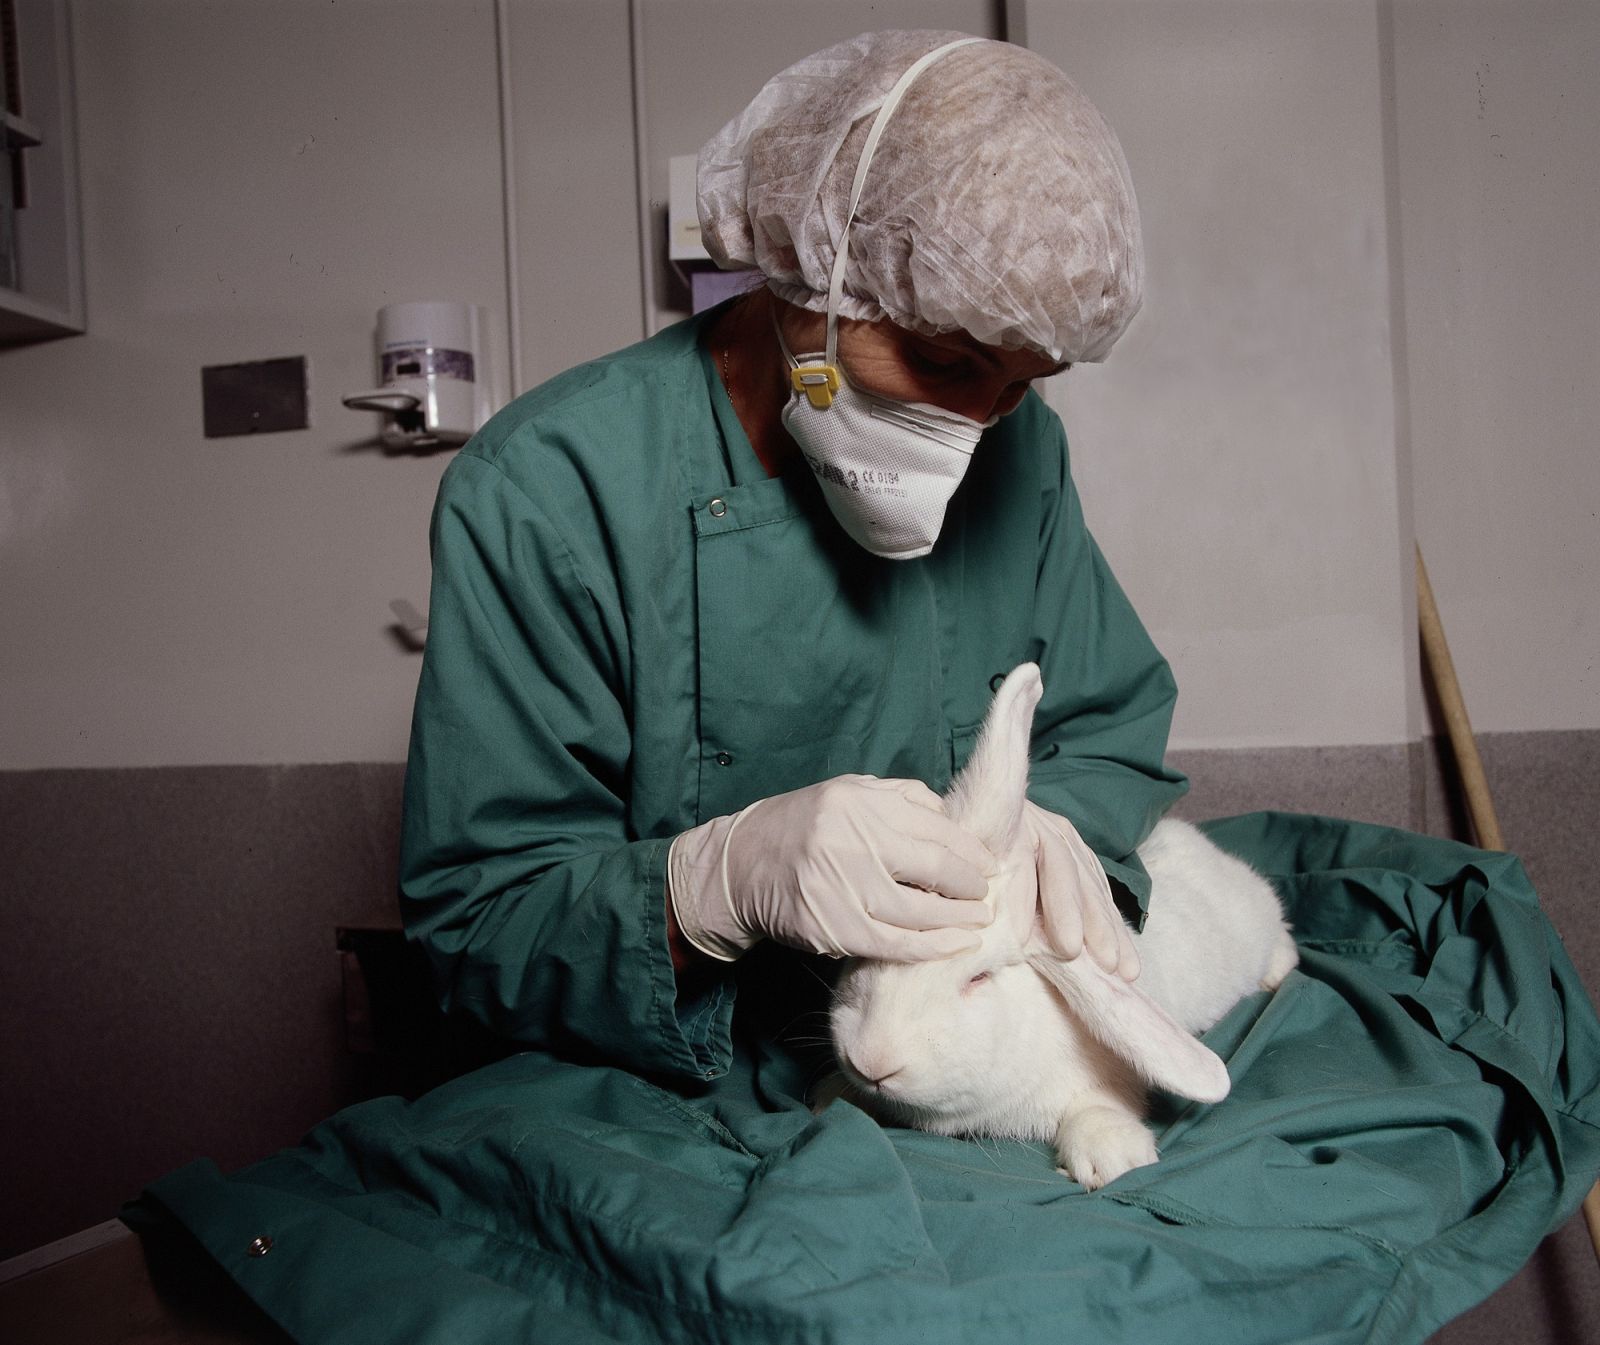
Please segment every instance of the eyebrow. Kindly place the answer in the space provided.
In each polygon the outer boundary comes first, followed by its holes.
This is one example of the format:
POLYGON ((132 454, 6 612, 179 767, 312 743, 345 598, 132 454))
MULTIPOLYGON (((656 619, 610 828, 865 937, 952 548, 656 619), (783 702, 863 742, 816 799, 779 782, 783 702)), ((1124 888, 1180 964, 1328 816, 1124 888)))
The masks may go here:
MULTIPOLYGON (((1041 378, 1050 377, 1068 370, 1071 366, 1070 362, 1063 361, 1057 363, 1049 368, 1034 374, 1027 375, 1026 379, 1020 379, 1015 381, 1031 381, 1041 378)), ((992 367, 998 367, 1000 363, 999 359, 988 354, 987 350, 979 348, 992 367)))
MULTIPOLYGON (((1001 360, 1000 355, 995 353, 992 348, 977 341, 966 333, 951 333, 934 336, 918 333, 929 343, 964 354, 975 355, 992 367, 999 367, 1001 360)), ((1071 369, 1071 361, 1061 361, 1044 371, 1028 376, 1028 381, 1038 378, 1050 377, 1071 369)))
MULTIPOLYGON (((974 341, 964 347, 968 351, 975 353, 991 366, 998 368, 1001 363, 1001 357, 983 344, 974 341)), ((1063 372, 1070 368, 1070 362, 1063 361, 1037 374, 1028 375, 1028 379, 1047 377, 1063 372)))

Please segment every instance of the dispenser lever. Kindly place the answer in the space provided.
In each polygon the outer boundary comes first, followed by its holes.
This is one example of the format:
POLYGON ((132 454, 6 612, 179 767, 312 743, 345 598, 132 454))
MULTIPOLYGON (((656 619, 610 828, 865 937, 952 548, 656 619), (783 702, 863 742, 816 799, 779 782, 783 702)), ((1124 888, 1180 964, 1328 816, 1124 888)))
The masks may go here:
POLYGON ((342 397, 343 405, 350 409, 365 410, 393 413, 416 412, 422 408, 423 399, 416 395, 389 388, 384 388, 342 397))

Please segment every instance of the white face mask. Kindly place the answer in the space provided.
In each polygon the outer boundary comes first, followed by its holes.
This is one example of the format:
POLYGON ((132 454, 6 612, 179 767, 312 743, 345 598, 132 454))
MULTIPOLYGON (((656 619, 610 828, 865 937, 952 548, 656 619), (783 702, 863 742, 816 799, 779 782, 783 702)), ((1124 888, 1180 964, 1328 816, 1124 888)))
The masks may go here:
POLYGON ((845 380, 837 362, 837 310, 848 254, 849 230, 869 164, 885 123, 909 85, 931 62, 976 38, 954 42, 930 52, 908 68, 886 97, 869 132, 854 179, 850 204, 832 274, 828 301, 825 351, 800 361, 790 353, 779 330, 778 341, 790 366, 794 395, 782 411, 781 421, 806 458, 837 521, 858 544, 873 554, 890 559, 911 559, 929 554, 939 534, 951 496, 961 482, 982 432, 998 419, 979 422, 935 406, 878 397, 855 388, 845 380))
MULTIPOLYGON (((981 423, 931 405, 881 398, 854 388, 841 374, 825 409, 799 391, 782 410, 782 424, 801 449, 836 519, 854 541, 873 554, 890 559, 911 559, 929 554, 939 534, 950 498, 963 478, 980 437, 997 418, 981 423)), ((784 347, 784 354, 794 370, 819 367, 821 354, 800 362, 784 347)))

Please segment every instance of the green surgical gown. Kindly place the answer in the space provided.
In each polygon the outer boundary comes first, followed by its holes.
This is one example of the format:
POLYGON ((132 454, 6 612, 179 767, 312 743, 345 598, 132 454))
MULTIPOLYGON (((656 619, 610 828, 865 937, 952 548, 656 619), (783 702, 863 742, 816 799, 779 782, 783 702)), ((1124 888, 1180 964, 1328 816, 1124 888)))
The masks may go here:
POLYGON ((845 1342, 1418 1340, 1506 1280, 1582 1196, 1600 1163, 1600 1024, 1516 860, 1400 832, 1315 818, 1263 814, 1213 825, 1212 835, 1275 879, 1305 958, 1277 994, 1250 997, 1206 1036, 1229 1063, 1235 1092, 1215 1108, 1155 1100, 1161 1159, 1090 1195, 1059 1174, 1047 1146, 960 1140, 881 1127, 846 1103, 812 1115, 806 1092, 824 1071, 828 963, 765 944, 730 968, 677 985, 665 940, 665 852, 679 831, 765 796, 851 771, 945 783, 969 751, 997 678, 1025 659, 1039 662, 1046 682, 1033 744, 1032 798, 1072 819, 1104 861, 1134 920, 1149 891, 1132 850, 1186 785, 1162 764, 1175 686, 1083 524, 1059 421, 1035 394, 985 435, 932 556, 906 563, 876 560, 844 537, 807 474, 765 477, 690 321, 530 392, 496 417, 447 470, 433 519, 434 589, 406 783, 401 909, 434 972, 442 1001, 523 1048, 409 1103, 387 1097, 341 1111, 294 1148, 227 1178, 198 1162, 152 1186, 140 1211, 181 1222, 271 1315, 303 1340, 845 1342))

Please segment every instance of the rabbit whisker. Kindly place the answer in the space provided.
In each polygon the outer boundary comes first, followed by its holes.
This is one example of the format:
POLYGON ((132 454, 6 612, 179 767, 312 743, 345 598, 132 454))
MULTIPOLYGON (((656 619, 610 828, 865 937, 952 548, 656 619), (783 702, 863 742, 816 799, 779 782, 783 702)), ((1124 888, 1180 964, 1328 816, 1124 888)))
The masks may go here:
POLYGON ((983 1141, 983 1137, 975 1135, 970 1137, 972 1141, 983 1155, 988 1158, 991 1164, 998 1170, 1001 1166, 998 1153, 998 1143, 994 1147, 993 1153, 983 1141))
POLYGON ((833 984, 819 975, 813 967, 803 961, 798 964, 804 971, 831 993, 834 988, 833 984))
POLYGON ((825 1009, 806 1010, 795 1015, 775 1034, 781 1038, 807 1019, 820 1019, 819 1028, 825 1028, 829 1017, 829 1011, 825 1009))

